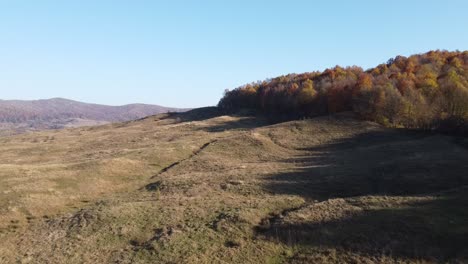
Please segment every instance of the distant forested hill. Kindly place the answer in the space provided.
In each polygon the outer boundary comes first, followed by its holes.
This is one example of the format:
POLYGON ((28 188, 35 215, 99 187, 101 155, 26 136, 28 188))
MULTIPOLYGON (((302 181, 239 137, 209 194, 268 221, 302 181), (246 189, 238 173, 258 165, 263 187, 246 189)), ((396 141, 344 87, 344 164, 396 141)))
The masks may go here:
POLYGON ((169 108, 156 105, 138 104, 132 104, 121 106, 111 106, 95 104, 91 104, 60 98, 52 98, 54 99, 28 101, 16 100, 0 100, 0 130, 4 131, 9 130, 9 134, 31 130, 55 128, 60 128, 70 126, 92 125, 113 122, 127 121, 141 118, 146 116, 173 111, 182 111, 185 109, 169 108))
POLYGON ((391 59, 386 63, 367 70, 355 66, 343 68, 339 66, 320 72, 314 72, 299 74, 291 74, 263 81, 242 86, 231 91, 227 91, 219 103, 219 107, 229 112, 247 108, 256 110, 266 114, 272 118, 281 120, 322 115, 345 111, 353 111, 366 119, 376 121, 387 126, 423 129, 433 129, 468 133, 468 51, 457 51, 453 52, 437 50, 408 57, 398 56, 391 59))

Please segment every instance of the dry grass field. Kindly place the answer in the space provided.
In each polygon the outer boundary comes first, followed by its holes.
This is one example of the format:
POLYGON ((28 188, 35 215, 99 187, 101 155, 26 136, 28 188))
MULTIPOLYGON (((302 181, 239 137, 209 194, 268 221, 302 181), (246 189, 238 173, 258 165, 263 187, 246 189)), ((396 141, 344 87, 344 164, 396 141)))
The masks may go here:
POLYGON ((183 113, 163 114, 131 122, 40 132, 0 138, 0 263, 468 263, 468 157, 467 140, 443 135, 388 129, 371 122, 360 121, 347 114, 270 125, 261 117, 223 116, 214 108, 202 108, 183 113))

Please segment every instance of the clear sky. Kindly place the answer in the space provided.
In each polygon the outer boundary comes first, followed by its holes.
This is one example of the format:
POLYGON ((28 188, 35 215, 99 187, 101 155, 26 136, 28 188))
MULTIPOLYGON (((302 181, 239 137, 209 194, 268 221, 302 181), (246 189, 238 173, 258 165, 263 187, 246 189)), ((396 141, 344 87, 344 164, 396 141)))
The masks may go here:
POLYGON ((421 1, 415 0, 395 1, 360 0, 350 1, 303 1, 245 0, 219 1, 95 0, 40 0, 0 0, 0 99, 32 99, 62 97, 89 102, 117 105, 136 102, 182 107, 192 107, 215 105, 226 88, 230 89, 249 82, 285 74, 320 70, 337 65, 358 65, 368 69, 394 56, 425 52, 432 49, 468 50, 468 0, 421 1))

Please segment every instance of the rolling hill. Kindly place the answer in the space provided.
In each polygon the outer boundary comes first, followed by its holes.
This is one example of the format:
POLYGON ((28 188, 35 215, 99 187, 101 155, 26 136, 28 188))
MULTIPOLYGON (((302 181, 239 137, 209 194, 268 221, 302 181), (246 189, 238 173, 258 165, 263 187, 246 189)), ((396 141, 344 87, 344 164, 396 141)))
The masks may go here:
POLYGON ((68 127, 86 126, 103 124, 111 122, 120 122, 133 120, 156 114, 163 113, 170 111, 184 111, 184 109, 170 108, 156 105, 138 104, 132 104, 120 106, 111 106, 85 103, 61 98, 54 98, 52 99, 27 101, 15 100, 0 100, 0 134, 13 134, 32 130, 53 129, 68 127))
POLYGON ((26 124, 32 129, 74 126, 73 122, 106 123, 98 126, 76 127, 0 137, 0 263, 468 263, 468 140, 467 136, 468 100, 467 52, 436 51, 407 58, 398 57, 367 71, 356 67, 331 69, 323 72, 288 75, 227 91, 218 106, 140 117, 162 108, 142 105, 115 107, 85 104, 62 99, 28 102, 3 102, 3 121, 13 124, 26 124))
POLYGON ((0 138, 0 263, 465 263, 468 259, 468 216, 467 212, 468 152, 466 139, 433 133, 387 128, 377 123, 360 120, 351 112, 309 119, 270 124, 264 116, 223 115, 218 108, 203 108, 181 113, 162 114, 131 122, 39 132, 0 138))

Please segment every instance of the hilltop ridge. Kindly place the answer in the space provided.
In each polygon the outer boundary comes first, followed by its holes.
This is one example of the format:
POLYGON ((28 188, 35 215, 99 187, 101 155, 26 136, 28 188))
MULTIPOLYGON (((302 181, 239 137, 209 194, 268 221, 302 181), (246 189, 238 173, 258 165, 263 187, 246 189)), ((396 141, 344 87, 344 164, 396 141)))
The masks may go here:
POLYGON ((119 106, 113 106, 85 103, 63 98, 50 98, 52 99, 30 100, 0 100, 0 134, 14 134, 22 132, 46 129, 54 129, 68 127, 84 126, 105 124, 111 122, 119 122, 133 120, 156 114, 172 111, 185 111, 186 109, 165 107, 157 105, 141 104, 130 104, 119 106))

